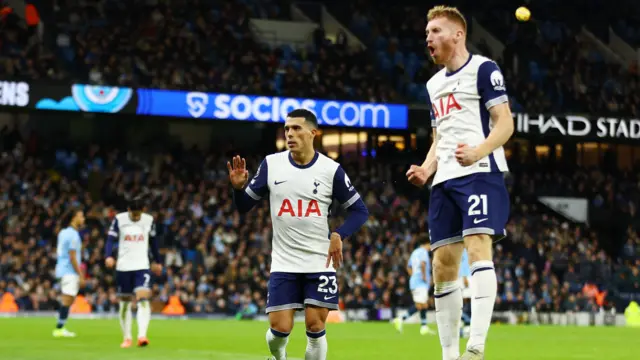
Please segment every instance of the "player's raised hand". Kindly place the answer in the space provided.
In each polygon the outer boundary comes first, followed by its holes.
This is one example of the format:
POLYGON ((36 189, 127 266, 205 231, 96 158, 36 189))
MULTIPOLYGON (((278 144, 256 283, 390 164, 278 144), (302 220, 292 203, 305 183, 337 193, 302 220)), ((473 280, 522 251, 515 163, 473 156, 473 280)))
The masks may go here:
POLYGON ((236 156, 232 158, 232 162, 227 162, 227 166, 229 173, 229 178, 231 183, 234 188, 239 190, 243 189, 248 179, 248 172, 246 168, 246 160, 240 156, 236 156))
POLYGON ((112 257, 107 257, 105 260, 105 264, 107 268, 113 268, 115 264, 115 259, 112 257))
POLYGON ((406 174, 408 181, 414 185, 419 187, 423 187, 426 183, 431 175, 425 168, 417 165, 411 165, 410 169, 408 170, 406 174))
POLYGON ((460 165, 464 167, 473 165, 476 161, 480 160, 478 158, 477 152, 475 148, 467 145, 468 144, 459 144, 455 152, 455 156, 457 161, 460 165))
POLYGON ((327 269, 333 261, 333 267, 337 270, 341 266, 343 261, 342 252, 342 241, 341 237, 337 232, 332 232, 330 238, 330 245, 327 258, 326 265, 327 269))

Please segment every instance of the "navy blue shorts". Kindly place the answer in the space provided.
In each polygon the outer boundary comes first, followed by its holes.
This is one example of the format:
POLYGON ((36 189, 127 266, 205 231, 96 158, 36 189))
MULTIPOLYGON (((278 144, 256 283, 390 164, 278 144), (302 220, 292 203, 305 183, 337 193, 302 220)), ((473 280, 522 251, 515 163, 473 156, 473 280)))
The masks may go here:
POLYGON ((467 176, 448 180, 432 187, 429 206, 429 226, 430 240, 432 249, 452 243, 463 241, 464 236, 476 234, 490 234, 496 242, 506 235, 505 227, 509 217, 510 201, 502 173, 477 173, 467 176))
POLYGON ((137 291, 141 289, 150 289, 150 285, 151 275, 149 270, 136 270, 132 271, 116 271, 116 282, 119 295, 133 295, 137 291))
POLYGON ((268 284, 267 304, 266 313, 292 309, 304 309, 305 305, 312 305, 333 310, 338 310, 339 291, 336 274, 335 272, 307 273, 294 273, 272 272, 268 284))

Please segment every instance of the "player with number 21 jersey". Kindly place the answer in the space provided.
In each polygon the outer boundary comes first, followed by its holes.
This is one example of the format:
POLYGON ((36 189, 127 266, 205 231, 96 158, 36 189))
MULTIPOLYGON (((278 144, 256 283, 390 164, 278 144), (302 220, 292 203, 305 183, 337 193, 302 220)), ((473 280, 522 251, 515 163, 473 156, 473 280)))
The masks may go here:
POLYGON ((431 246, 433 252, 436 317, 442 349, 442 360, 483 360, 485 356, 485 344, 490 324, 497 291, 497 284, 492 255, 492 242, 506 236, 505 228, 509 213, 509 197, 502 173, 509 171, 503 147, 513 133, 514 129, 504 78, 497 64, 486 57, 469 53, 466 47, 467 35, 467 22, 458 9, 445 6, 435 6, 427 15, 428 23, 425 29, 428 50, 433 62, 444 67, 426 83, 428 101, 431 106, 431 122, 434 138, 423 165, 412 165, 407 174, 409 182, 422 187, 434 174, 429 203, 429 227, 431 246), (468 251, 471 276, 471 330, 465 353, 459 355, 459 339, 458 324, 462 314, 462 295, 457 273, 464 248, 468 251))

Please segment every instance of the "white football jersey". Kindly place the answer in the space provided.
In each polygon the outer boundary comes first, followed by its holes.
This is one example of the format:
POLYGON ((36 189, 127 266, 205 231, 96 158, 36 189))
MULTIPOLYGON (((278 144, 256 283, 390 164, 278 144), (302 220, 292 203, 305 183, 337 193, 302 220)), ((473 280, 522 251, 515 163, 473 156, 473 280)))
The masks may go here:
POLYGON ((118 250, 116 268, 117 271, 147 270, 150 268, 149 253, 149 245, 151 238, 155 236, 155 228, 153 216, 143 212, 139 221, 135 222, 131 220, 128 212, 123 212, 116 215, 107 234, 118 239, 118 250))
POLYGON ((251 198, 258 200, 269 194, 271 216, 273 229, 271 272, 310 273, 335 271, 332 266, 325 268, 330 241, 329 239, 330 231, 328 221, 328 212, 334 198, 345 208, 349 207, 361 197, 351 184, 349 178, 339 164, 330 158, 318 153, 308 165, 300 166, 294 162, 288 150, 267 156, 258 169, 254 177, 245 191, 251 198))
POLYGON ((437 139, 436 151, 437 161, 437 170, 433 181, 433 185, 452 179, 476 173, 495 172, 507 172, 508 168, 503 148, 499 147, 486 157, 467 167, 459 165, 455 157, 455 150, 459 144, 466 144, 473 147, 479 145, 487 138, 492 127, 489 110, 493 106, 508 102, 508 98, 503 76, 496 63, 485 57, 478 55, 470 55, 469 60, 457 71, 450 73, 444 68, 433 76, 426 84, 431 109, 431 117, 432 127, 436 127, 437 139))

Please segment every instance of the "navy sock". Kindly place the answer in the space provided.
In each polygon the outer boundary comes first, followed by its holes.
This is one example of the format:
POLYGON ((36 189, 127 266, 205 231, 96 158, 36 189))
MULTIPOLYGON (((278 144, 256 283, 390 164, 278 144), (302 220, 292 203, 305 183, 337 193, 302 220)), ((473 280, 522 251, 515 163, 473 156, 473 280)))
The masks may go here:
POLYGON ((69 307, 65 306, 61 306, 59 309, 59 314, 57 323, 56 328, 59 329, 63 328, 65 324, 69 314, 69 307))
POLYGON ((462 314, 462 320, 465 325, 470 325, 471 319, 470 315, 468 313, 464 312, 462 314))
POLYGON ((417 311, 417 310, 414 304, 408 311, 408 313, 403 316, 402 319, 405 320, 414 315, 417 311))
POLYGON ((421 309, 420 312, 421 325, 426 326, 427 324, 427 310, 425 309, 421 309))

